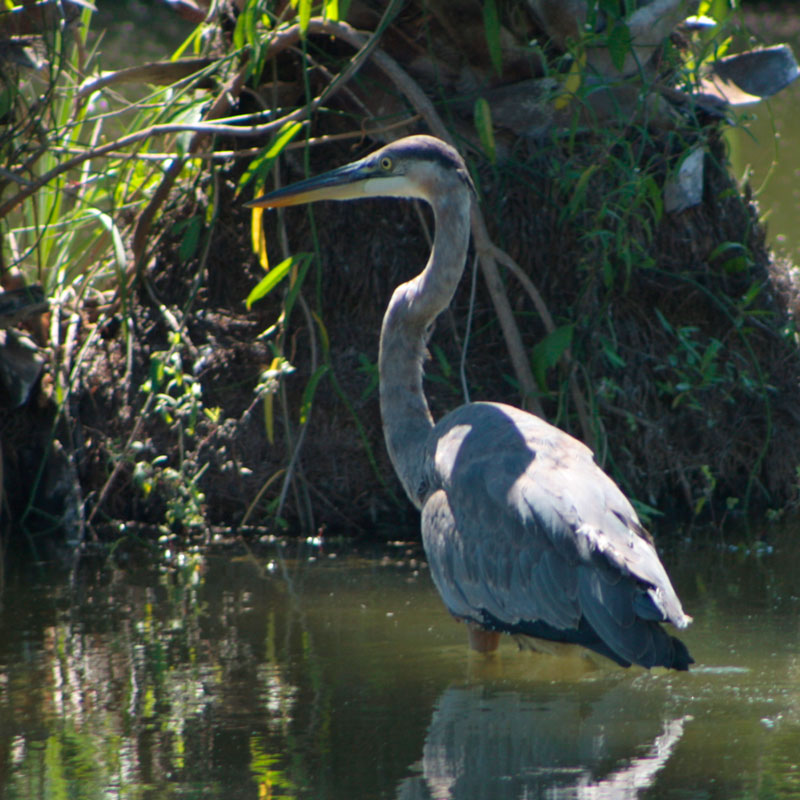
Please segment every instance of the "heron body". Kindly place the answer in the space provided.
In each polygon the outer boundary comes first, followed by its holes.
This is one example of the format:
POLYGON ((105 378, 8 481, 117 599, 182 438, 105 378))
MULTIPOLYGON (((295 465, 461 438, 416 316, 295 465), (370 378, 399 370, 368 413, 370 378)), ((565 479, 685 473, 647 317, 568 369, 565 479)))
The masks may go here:
POLYGON ((423 542, 434 581, 447 608, 456 617, 470 624, 472 645, 485 650, 495 645, 494 632, 584 646, 623 665, 662 666, 685 670, 693 660, 682 642, 660 627, 663 621, 684 629, 692 619, 685 614, 651 540, 626 497, 594 461, 592 452, 582 443, 534 415, 501 403, 467 403, 434 422, 423 391, 423 363, 431 323, 450 303, 464 269, 470 234, 470 209, 475 189, 458 151, 430 136, 411 136, 388 145, 359 161, 257 198, 250 205, 277 207, 325 199, 345 200, 377 196, 409 197, 428 201, 435 216, 435 239, 428 262, 420 274, 395 289, 382 322, 379 356, 380 400, 384 432, 390 459, 409 498, 421 512, 423 542))

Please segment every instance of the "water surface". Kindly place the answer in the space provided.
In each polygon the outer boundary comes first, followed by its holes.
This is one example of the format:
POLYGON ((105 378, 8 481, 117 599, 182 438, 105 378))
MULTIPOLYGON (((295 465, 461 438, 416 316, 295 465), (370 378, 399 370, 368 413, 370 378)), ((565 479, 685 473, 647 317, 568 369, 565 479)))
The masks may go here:
MULTIPOLYGON (((800 233, 797 222, 800 215, 800 116, 797 111, 800 100, 800 79, 768 100, 755 104, 738 107, 735 111, 742 125, 729 130, 727 135, 733 172, 737 179, 749 182, 755 194, 768 233, 769 245, 795 263, 800 263, 800 233)), ((796 3, 760 4, 757 11, 747 11, 743 19, 757 42, 768 46, 787 42, 792 48, 796 56, 800 59, 800 9, 796 3)))
POLYGON ((789 533, 774 549, 730 549, 690 543, 667 558, 684 603, 697 620, 684 637, 698 663, 690 673, 649 672, 519 651, 509 640, 493 658, 468 653, 463 630, 443 610, 418 552, 399 545, 379 555, 349 554, 318 546, 279 545, 261 557, 181 555, 150 568, 85 565, 73 575, 45 568, 16 570, 7 575, 0 624, 0 793, 5 798, 213 797, 230 798, 677 798, 800 797, 800 603, 796 588, 800 551, 789 533))

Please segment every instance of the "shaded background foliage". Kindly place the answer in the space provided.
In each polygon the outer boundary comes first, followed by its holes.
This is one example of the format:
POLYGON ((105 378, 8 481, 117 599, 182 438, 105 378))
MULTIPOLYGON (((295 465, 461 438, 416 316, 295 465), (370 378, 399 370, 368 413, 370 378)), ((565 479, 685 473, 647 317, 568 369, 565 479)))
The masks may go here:
MULTIPOLYGON (((510 3, 405 3, 378 42, 427 93, 464 153, 477 182, 490 236, 533 278, 554 320, 551 332, 511 273, 502 274, 537 391, 523 400, 595 448, 599 459, 643 509, 718 520, 739 510, 782 509, 796 502, 798 359, 791 310, 795 300, 790 266, 771 259, 754 205, 730 177, 717 107, 688 103, 622 106, 645 85, 652 95, 693 80, 679 70, 688 48, 686 40, 666 40, 654 75, 611 82, 609 92, 571 77, 583 54, 545 38, 535 16, 510 3), (664 211, 662 190, 687 153, 700 145, 706 154, 702 203, 677 213, 664 211), (505 114, 535 78, 550 87, 535 110, 541 127, 520 135, 518 116, 505 114), (597 106, 592 99, 610 92, 614 103, 597 106), (562 91, 577 93, 565 106, 557 101, 562 91)), ((426 258, 432 222, 426 209, 393 201, 325 205, 263 217, 271 268, 291 252, 314 252, 314 260, 293 265, 287 280, 247 310, 243 301, 264 274, 252 249, 250 221, 239 204, 260 180, 295 179, 352 159, 389 137, 427 128, 412 113, 399 86, 369 62, 312 116, 307 132, 315 146, 295 149, 301 135, 244 187, 258 150, 223 132, 213 146, 240 156, 227 162, 187 161, 175 181, 143 184, 138 201, 115 206, 115 220, 129 249, 130 292, 115 283, 80 310, 83 342, 65 397, 45 393, 34 415, 30 403, 9 415, 3 429, 8 495, 25 531, 89 517, 90 530, 118 534, 121 522, 152 523, 179 532, 230 524, 357 531, 381 521, 413 520, 384 454, 376 393, 377 334, 383 309, 394 285, 412 276, 426 258), (141 202, 163 193, 153 227, 142 224, 141 202)), ((162 115, 165 120, 203 108, 241 73, 229 115, 302 108, 349 65, 354 48, 327 33, 310 35, 269 57, 265 48, 283 20, 293 24, 295 11, 285 3, 254 3, 226 8, 190 40, 197 53, 213 60, 210 75, 190 86, 193 102, 162 115)), ((520 402, 521 388, 485 285, 478 277, 465 371, 472 398, 520 402)), ((458 368, 471 297, 467 278, 432 341, 427 386, 435 416, 463 401, 458 368)), ((353 2, 346 18, 367 31, 379 26, 384 5, 353 2)), ((738 19, 729 17, 724 32, 737 34, 738 19)), ((176 135, 176 154, 194 152, 176 135)), ((617 27, 625 20, 602 7, 617 27)))

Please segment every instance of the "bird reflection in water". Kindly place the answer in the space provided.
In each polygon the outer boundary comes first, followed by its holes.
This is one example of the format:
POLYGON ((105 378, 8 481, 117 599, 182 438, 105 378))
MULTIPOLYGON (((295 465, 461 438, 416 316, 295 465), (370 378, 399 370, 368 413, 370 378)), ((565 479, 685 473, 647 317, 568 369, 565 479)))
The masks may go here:
POLYGON ((422 762, 414 767, 420 774, 403 780, 396 793, 397 800, 455 800, 459 798, 491 798, 495 800, 542 797, 552 800, 636 800, 642 791, 653 786, 659 773, 670 759, 691 717, 685 716, 662 720, 645 718, 630 700, 630 685, 626 682, 590 699, 587 684, 562 693, 550 692, 540 698, 516 692, 493 693, 481 688, 447 688, 439 698, 425 739, 422 762))

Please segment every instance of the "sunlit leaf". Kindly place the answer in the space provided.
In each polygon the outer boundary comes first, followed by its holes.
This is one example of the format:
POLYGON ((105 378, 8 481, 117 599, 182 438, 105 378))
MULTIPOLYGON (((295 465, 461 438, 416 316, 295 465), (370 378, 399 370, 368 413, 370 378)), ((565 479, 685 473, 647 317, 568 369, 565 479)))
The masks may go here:
POLYGON ((243 49, 245 44, 245 34, 246 26, 245 15, 244 13, 240 13, 236 21, 232 37, 233 44, 236 49, 239 50, 243 49))
POLYGON ((581 83, 586 60, 586 55, 584 51, 580 57, 573 60, 569 70, 564 79, 561 93, 556 99, 554 103, 555 108, 559 110, 566 107, 572 100, 579 90, 581 83))
POLYGON ((303 127, 303 122, 287 122, 280 130, 275 139, 266 152, 265 157, 273 159, 279 155, 287 144, 290 142, 303 127))
POLYGON ((251 209, 251 245, 253 252, 257 255, 259 262, 265 271, 269 271, 269 264, 266 243, 266 237, 263 226, 263 215, 264 209, 259 207, 255 207, 251 209))
POLYGON ((324 13, 325 18, 332 21, 339 21, 340 18, 339 13, 339 0, 325 0, 324 13))
POLYGON ((191 46, 193 52, 198 53, 203 40, 204 26, 198 25, 170 56, 170 61, 178 61, 184 54, 191 46))
POLYGON ((127 257, 125 248, 121 234, 112 217, 109 215, 96 209, 88 208, 87 214, 96 218, 111 236, 115 257, 116 266, 119 272, 124 272, 127 268, 127 257))
POLYGON ((295 263, 295 257, 293 256, 281 262, 268 272, 266 276, 252 289, 247 298, 246 302, 246 306, 249 311, 253 304, 267 295, 278 285, 288 273, 293 263, 295 263))
POLYGON ((698 16, 706 16, 711 18, 720 23, 726 20, 739 4, 737 0, 702 0, 699 5, 695 13, 698 16))
POLYGON ((247 186, 254 179, 262 181, 271 168, 273 162, 286 146, 297 134, 303 128, 303 123, 297 122, 287 122, 280 130, 270 145, 263 153, 252 160, 240 178, 237 187, 237 193, 247 186))
POLYGON ((299 0, 298 9, 298 18, 301 34, 305 35, 306 34, 311 16, 311 7, 312 5, 311 0, 299 0))
POLYGON ((284 318, 288 317, 291 313, 293 307, 311 263, 311 255, 308 253, 298 253, 294 255, 295 262, 298 266, 293 275, 290 288, 286 296, 283 306, 283 312, 284 318))
POLYGON ((484 151, 491 163, 495 163, 496 159, 496 147, 490 107, 486 99, 481 97, 476 101, 474 109, 474 117, 475 125, 484 151))

